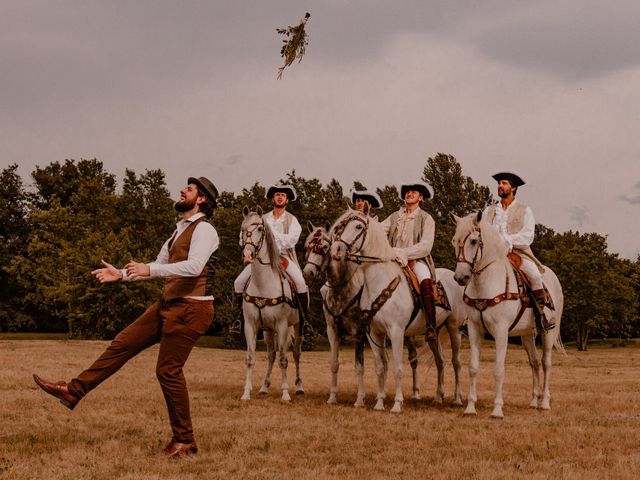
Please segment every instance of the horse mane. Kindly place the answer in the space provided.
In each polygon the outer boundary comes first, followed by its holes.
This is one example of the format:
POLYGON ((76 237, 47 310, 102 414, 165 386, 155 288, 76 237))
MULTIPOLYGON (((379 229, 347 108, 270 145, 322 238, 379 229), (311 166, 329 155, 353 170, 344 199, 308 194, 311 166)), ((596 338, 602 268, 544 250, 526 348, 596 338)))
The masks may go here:
POLYGON ((508 251, 504 242, 497 229, 483 216, 478 224, 477 219, 478 211, 463 217, 457 221, 457 228, 452 242, 455 248, 459 241, 463 239, 474 230, 479 227, 481 232, 484 246, 486 250, 486 256, 492 257, 494 254, 496 257, 506 259, 508 251))
POLYGON ((284 270, 280 261, 280 253, 272 230, 268 223, 264 221, 264 220, 260 214, 256 212, 249 212, 242 223, 242 228, 244 229, 246 223, 260 221, 263 225, 264 244, 266 245, 271 267, 275 274, 284 276, 284 270))

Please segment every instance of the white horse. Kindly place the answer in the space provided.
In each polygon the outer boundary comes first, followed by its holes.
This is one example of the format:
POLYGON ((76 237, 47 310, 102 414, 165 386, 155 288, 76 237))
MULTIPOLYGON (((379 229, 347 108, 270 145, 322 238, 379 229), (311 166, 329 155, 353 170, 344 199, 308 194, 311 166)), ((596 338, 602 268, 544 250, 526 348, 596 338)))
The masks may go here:
POLYGON ((282 379, 282 401, 291 401, 286 373, 288 362, 286 354, 289 338, 293 336, 293 356, 296 368, 296 394, 304 393, 300 376, 300 361, 302 338, 298 333, 299 315, 293 299, 291 287, 282 267, 276 242, 268 224, 263 221, 260 208, 257 212, 251 212, 246 206, 243 211, 244 219, 241 226, 241 236, 243 248, 243 256, 245 263, 251 263, 251 278, 243 292, 244 328, 247 346, 246 363, 247 367, 246 380, 242 400, 249 400, 251 396, 253 367, 255 366, 257 333, 260 328, 264 328, 264 339, 267 347, 268 361, 265 376, 259 393, 267 393, 270 383, 271 372, 275 359, 277 346, 282 379))
MULTIPOLYGON (((331 247, 332 263, 337 270, 336 277, 348 275, 348 264, 355 263, 362 272, 364 284, 361 299, 361 314, 369 327, 369 339, 376 363, 379 390, 375 410, 384 410, 385 389, 383 355, 383 342, 385 337, 389 338, 392 350, 392 360, 395 389, 394 405, 390 412, 399 413, 404 399, 402 391, 402 358, 404 337, 423 336, 426 330, 426 322, 421 308, 416 309, 411 289, 400 266, 394 261, 395 255, 380 224, 364 213, 353 210, 349 210, 339 218, 333 228, 335 237, 331 247)), ((463 290, 453 281, 453 273, 444 269, 436 269, 453 310, 436 307, 436 323, 440 328, 444 323, 449 333, 453 350, 453 362, 456 375, 455 405, 462 405, 459 379, 460 363, 459 357, 460 335, 458 328, 464 320, 459 307, 463 290)), ((439 342, 433 342, 429 345, 433 353, 438 373, 437 387, 434 401, 442 404, 444 396, 444 357, 439 342)))
MULTIPOLYGON (((321 287, 320 291, 323 302, 323 312, 327 327, 327 336, 330 344, 331 358, 331 381, 330 394, 327 404, 337 404, 339 360, 340 333, 346 334, 354 338, 355 348, 355 367, 358 389, 354 407, 363 407, 365 398, 364 377, 364 356, 365 334, 361 327, 359 320, 359 304, 362 287, 361 272, 353 270, 348 273, 348 277, 358 276, 355 282, 344 282, 340 283, 330 278, 328 282, 321 287)), ((330 235, 326 227, 315 227, 309 223, 310 232, 305 242, 305 262, 303 273, 308 283, 325 271, 330 261, 329 251, 331 243, 330 235)))
POLYGON ((539 373, 540 367, 535 346, 536 328, 534 315, 531 308, 524 308, 514 272, 507 255, 507 249, 497 230, 488 222, 483 220, 481 211, 462 218, 455 217, 457 223, 453 243, 456 250, 457 265, 455 272, 455 280, 465 287, 465 297, 470 345, 470 380, 468 400, 464 415, 475 415, 477 398, 476 384, 479 367, 480 349, 485 329, 495 340, 495 363, 494 370, 496 389, 492 417, 503 418, 503 401, 502 390, 504 378, 504 364, 509 336, 521 336, 523 345, 528 355, 533 378, 531 408, 550 409, 550 396, 549 387, 552 362, 551 357, 553 347, 564 353, 560 335, 560 327, 563 308, 563 295, 561 286, 555 274, 547 266, 542 276, 544 284, 550 295, 553 308, 545 308, 545 314, 556 327, 542 334, 544 385, 540 392, 539 373))

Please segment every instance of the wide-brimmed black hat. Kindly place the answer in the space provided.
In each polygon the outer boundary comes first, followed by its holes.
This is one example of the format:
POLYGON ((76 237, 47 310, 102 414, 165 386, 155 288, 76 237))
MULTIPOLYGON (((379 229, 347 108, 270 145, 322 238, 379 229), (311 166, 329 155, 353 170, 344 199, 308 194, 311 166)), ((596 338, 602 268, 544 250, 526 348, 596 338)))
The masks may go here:
POLYGON ((209 180, 205 177, 199 177, 197 178, 193 177, 189 177, 187 183, 197 185, 200 191, 206 195, 213 204, 215 208, 217 204, 218 191, 214 184, 209 180))
POLYGON ((272 199, 275 193, 280 192, 285 193, 287 196, 289 201, 294 201, 298 198, 295 190, 293 186, 289 185, 273 185, 269 187, 269 188, 265 196, 268 199, 272 199))
POLYGON ((525 181, 519 176, 513 173, 507 172, 498 172, 492 176, 496 181, 507 180, 510 182, 513 187, 518 187, 524 185, 525 181))
POLYGON ((377 193, 364 190, 363 191, 351 190, 351 196, 352 202, 354 205, 357 199, 361 199, 369 202, 370 207, 375 209, 379 209, 383 207, 383 203, 377 193))
POLYGON ((418 192, 422 194, 424 200, 433 198, 433 190, 431 186, 423 182, 419 181, 418 182, 408 183, 401 184, 400 189, 400 199, 404 200, 406 192, 409 190, 413 190, 418 192))

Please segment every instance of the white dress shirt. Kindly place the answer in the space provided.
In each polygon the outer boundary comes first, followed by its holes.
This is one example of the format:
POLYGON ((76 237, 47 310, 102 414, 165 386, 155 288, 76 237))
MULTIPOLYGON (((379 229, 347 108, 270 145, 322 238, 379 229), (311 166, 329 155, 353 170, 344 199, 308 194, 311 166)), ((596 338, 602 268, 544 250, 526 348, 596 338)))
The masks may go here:
POLYGON ((262 217, 268 223, 274 235, 280 254, 285 255, 289 249, 293 249, 297 243, 301 234, 302 229, 299 223, 295 217, 291 215, 291 221, 289 227, 289 232, 285 234, 284 232, 285 212, 276 219, 271 210, 262 217))
MULTIPOLYGON (((215 229, 208 221, 201 222, 196 226, 192 236, 187 260, 169 263, 169 243, 172 238, 177 239, 191 223, 205 215, 200 212, 186 219, 180 220, 176 225, 176 230, 163 245, 155 261, 148 264, 150 269, 150 277, 136 277, 132 279, 126 277, 126 270, 122 270, 123 280, 140 280, 152 278, 176 276, 181 277, 194 277, 200 274, 214 252, 219 248, 219 238, 215 229)), ((192 296, 191 298, 202 300, 214 299, 212 296, 192 296)))
MULTIPOLYGON (((520 231, 513 234, 509 234, 507 228, 507 221, 509 212, 516 203, 515 199, 505 210, 499 202, 495 207, 495 216, 492 223, 498 230, 510 252, 514 248, 525 248, 529 246, 533 243, 535 232, 535 220, 531 209, 527 205, 523 222, 523 227, 520 231)), ((488 214, 488 208, 484 211, 483 215, 488 214)))

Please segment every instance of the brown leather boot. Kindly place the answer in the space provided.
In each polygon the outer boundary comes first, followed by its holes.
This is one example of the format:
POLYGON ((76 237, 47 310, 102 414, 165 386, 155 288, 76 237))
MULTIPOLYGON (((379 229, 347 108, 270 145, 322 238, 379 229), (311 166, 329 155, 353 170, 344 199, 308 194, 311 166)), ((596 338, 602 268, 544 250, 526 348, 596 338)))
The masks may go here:
POLYGON ((312 337, 314 333, 313 329, 309 322, 309 292, 304 292, 302 293, 296 293, 298 303, 299 313, 299 335, 307 337, 312 337))
POLYGON ((531 295, 533 305, 532 305, 536 321, 536 327, 539 333, 548 331, 552 329, 556 326, 555 323, 550 322, 546 317, 544 313, 545 297, 545 293, 544 289, 540 289, 536 290, 532 290, 531 295))
POLYGON ((420 296, 423 310, 425 315, 426 325, 426 331, 425 338, 427 342, 432 342, 437 340, 436 322, 435 305, 435 301, 433 291, 433 284, 431 279, 424 279, 420 284, 420 296))

